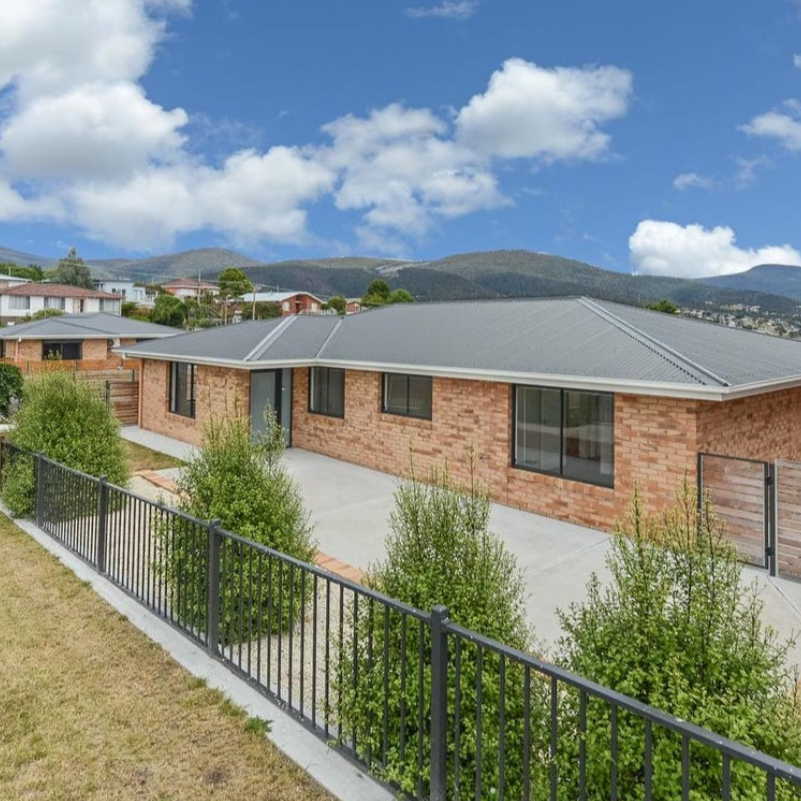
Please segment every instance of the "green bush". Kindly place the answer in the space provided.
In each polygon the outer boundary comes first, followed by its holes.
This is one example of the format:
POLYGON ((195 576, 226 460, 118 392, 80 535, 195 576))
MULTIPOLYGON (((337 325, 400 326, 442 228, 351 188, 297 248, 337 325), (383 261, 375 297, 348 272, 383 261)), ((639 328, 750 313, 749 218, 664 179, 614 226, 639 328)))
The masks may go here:
MULTIPOLYGON (((238 415, 212 420, 205 428, 201 446, 182 470, 177 481, 181 498, 180 511, 203 520, 219 519, 221 528, 306 562, 312 562, 316 550, 312 540, 312 529, 297 485, 283 464, 283 433, 274 416, 269 414, 265 432, 252 436, 249 419, 238 415)), ((219 630, 223 642, 240 641, 288 626, 290 615, 295 622, 306 599, 301 589, 300 570, 283 567, 276 560, 250 558, 251 550, 226 538, 221 553, 222 574, 219 630), (259 585, 263 590, 259 604, 256 589, 259 585)), ((206 628, 205 572, 198 574, 197 565, 205 560, 207 532, 177 518, 159 532, 165 558, 160 566, 175 594, 183 595, 176 611, 183 623, 202 631, 206 628)))
POLYGON ((22 373, 19 368, 14 365, 8 364, 0 364, 0 416, 6 417, 9 414, 11 402, 14 398, 19 398, 22 390, 23 382, 23 378, 22 373))
MULTIPOLYGON (((451 620, 522 651, 530 647, 530 635, 525 624, 522 576, 513 557, 488 529, 490 499, 487 489, 474 479, 467 488, 456 485, 446 470, 434 471, 426 484, 413 477, 401 483, 396 492, 385 560, 371 569, 366 580, 370 588, 425 611, 440 603, 448 608, 451 620)), ((384 723, 389 728, 385 764, 380 770, 384 779, 398 785, 403 792, 429 794, 430 631, 408 617, 404 625, 398 612, 384 614, 383 607, 363 601, 350 614, 350 631, 340 655, 336 692, 338 719, 344 739, 353 742, 359 758, 384 761, 384 723), (422 765, 418 764, 418 713, 423 721, 422 765)), ((499 658, 485 649, 482 653, 482 798, 496 798, 499 778, 498 749, 500 738, 499 715, 502 707, 506 714, 505 747, 513 757, 506 764, 505 789, 509 799, 522 796, 523 766, 524 671, 507 659, 502 670, 499 658)), ((454 763, 458 761, 462 791, 473 787, 476 765, 477 649, 464 640, 459 651, 460 736, 458 760, 453 739, 449 739, 448 768, 452 787, 454 763)), ((535 748, 541 732, 548 730, 542 718, 541 686, 532 687, 532 727, 535 748)), ((451 638, 449 653, 449 708, 451 717, 455 710, 457 685, 455 638, 451 638)))
POLYGON ((34 513, 35 479, 34 459, 28 454, 20 453, 13 456, 5 454, 2 469, 2 499, 14 518, 32 518, 34 513))
MULTIPOLYGON (((646 518, 636 495, 627 528, 619 528, 607 561, 612 581, 603 589, 595 576, 589 584, 587 600, 560 615, 564 634, 559 661, 570 670, 662 710, 794 764, 801 764, 801 722, 793 678, 785 663, 789 643, 779 643, 774 632, 760 624, 761 603, 754 593, 742 595, 742 566, 708 503, 699 514, 696 496, 685 486, 675 507, 657 519, 646 518)), ((588 799, 609 798, 609 707, 591 702, 587 713, 588 799)), ((622 712, 619 722, 617 772, 621 799, 642 798, 644 726, 639 720, 622 712)), ((654 799, 675 799, 681 796, 681 738, 654 726, 654 799)), ((721 799, 722 758, 709 748, 692 746, 690 776, 694 799, 721 799)), ((765 779, 755 770, 739 763, 732 764, 732 799, 765 799, 765 779)), ((565 737, 560 768, 564 799, 576 797, 578 737, 565 737)), ((574 699, 563 705, 561 728, 576 731, 577 707, 574 699)))
MULTIPOLYGON (((13 428, 10 440, 16 446, 31 453, 42 453, 57 462, 96 477, 105 475, 112 484, 124 485, 128 478, 127 462, 118 422, 95 386, 83 381, 76 381, 71 374, 63 371, 51 371, 25 380, 19 408, 12 418, 13 428)), ((3 468, 2 499, 22 515, 29 514, 33 507, 34 482, 32 476, 33 468, 13 467, 3 468)))

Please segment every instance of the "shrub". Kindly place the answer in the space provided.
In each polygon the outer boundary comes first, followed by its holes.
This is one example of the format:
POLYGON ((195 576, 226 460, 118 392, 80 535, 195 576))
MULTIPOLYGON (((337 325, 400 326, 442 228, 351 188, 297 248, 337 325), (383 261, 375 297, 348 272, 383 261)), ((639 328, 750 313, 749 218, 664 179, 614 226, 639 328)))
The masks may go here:
POLYGON ((12 400, 20 396, 23 384, 23 377, 19 368, 14 365, 8 364, 0 364, 0 416, 6 417, 9 413, 12 400))
MULTIPOLYGON (((89 383, 75 380, 70 373, 53 370, 25 380, 19 408, 12 418, 14 427, 10 439, 16 446, 31 453, 42 453, 57 462, 96 477, 105 475, 112 484, 124 484, 129 477, 124 447, 119 431, 119 424, 97 389, 89 383)), ((5 502, 13 505, 20 515, 29 514, 33 506, 33 466, 27 467, 11 467, 3 470, 2 495, 5 502)))
MULTIPOLYGON (((205 520, 217 519, 226 530, 306 562, 312 561, 315 553, 310 522, 297 485, 283 464, 283 433, 274 415, 268 415, 266 431, 252 436, 249 419, 237 415, 211 420, 205 428, 201 446, 180 473, 177 483, 181 497, 180 510, 191 516, 205 520)), ((249 550, 226 538, 221 554, 222 573, 219 629, 223 642, 240 641, 247 636, 258 635, 287 626, 291 617, 295 621, 305 600, 302 593, 300 570, 290 570, 274 560, 249 558, 249 550), (251 602, 250 592, 262 586, 261 602, 251 602), (277 589, 272 593, 265 591, 268 585, 277 589)), ((161 566, 175 592, 183 594, 178 612, 183 622, 202 631, 205 627, 205 575, 199 575, 196 567, 206 556, 206 530, 177 520, 170 527, 159 532, 162 541, 170 545, 164 549, 166 560, 161 566)))
MULTIPOLYGON (((560 662, 570 670, 665 711, 794 764, 801 760, 801 726, 792 677, 785 663, 789 643, 778 643, 774 631, 762 627, 760 616, 762 605, 754 593, 742 595, 742 570, 735 551, 707 503, 699 514, 696 496, 685 486, 678 496, 677 506, 657 519, 647 518, 636 495, 627 528, 619 527, 607 562, 612 576, 608 588, 602 589, 597 576, 590 581, 587 600, 560 615, 565 634, 561 642, 560 662)), ((587 713, 588 798, 609 798, 609 707, 590 703, 587 713)), ((636 718, 620 714, 618 776, 621 800, 642 797, 644 727, 636 718)), ((654 799, 675 799, 681 796, 681 738, 654 726, 654 799)), ((694 799, 721 798, 722 759, 710 749, 693 746, 690 773, 694 799)), ((765 799, 765 780, 754 770, 740 763, 732 765, 732 799, 765 799)), ((564 741, 567 759, 560 761, 560 775, 567 787, 564 798, 575 797, 575 758, 570 760, 570 748, 577 748, 578 737, 564 741)), ((568 703, 563 708, 562 726, 575 729, 576 705, 568 703)))
MULTIPOLYGON (((370 587, 404 603, 427 611, 439 603, 447 606, 451 620, 523 651, 531 645, 525 622, 522 576, 513 557, 488 529, 490 498, 487 489, 474 479, 475 463, 471 454, 471 482, 467 488, 455 484, 446 470, 433 471, 427 484, 413 477, 401 483, 396 492, 385 560, 371 568, 366 581, 370 587)), ((405 792, 428 794, 429 767, 430 630, 409 618, 404 625, 398 612, 385 613, 368 602, 350 613, 351 630, 340 656, 340 673, 337 680, 338 716, 343 735, 352 741, 360 758, 386 761, 381 775, 405 792), (418 763, 418 713, 423 717, 422 765, 418 763), (389 732, 384 755, 384 724, 389 732)), ((483 798, 495 798, 498 781, 499 712, 503 706, 506 716, 505 743, 509 754, 521 754, 523 739, 523 672, 506 660, 503 682, 499 659, 487 650, 482 652, 483 723, 481 738, 484 757, 482 768, 483 798)), ((448 767, 452 783, 454 761, 458 761, 462 788, 473 786, 476 763, 476 710, 477 650, 464 640, 459 651, 460 737, 458 760, 452 738, 449 742, 448 767)), ((506 764, 506 789, 508 798, 521 797, 522 760, 516 759, 506 764)), ((452 715, 456 704, 456 648, 449 648, 449 707, 452 715)), ((541 706, 534 700, 532 712, 532 731, 547 730, 536 722, 541 706)))

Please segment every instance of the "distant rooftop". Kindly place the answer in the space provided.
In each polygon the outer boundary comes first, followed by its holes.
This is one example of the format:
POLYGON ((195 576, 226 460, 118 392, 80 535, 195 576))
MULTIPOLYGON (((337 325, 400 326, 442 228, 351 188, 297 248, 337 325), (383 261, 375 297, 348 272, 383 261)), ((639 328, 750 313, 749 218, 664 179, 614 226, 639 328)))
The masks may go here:
POLYGON ((25 285, 1 289, 0 294, 7 295, 15 295, 41 297, 72 297, 119 300, 121 296, 93 289, 87 289, 70 285, 49 283, 30 283, 25 285))
POLYGON ((146 343, 124 351, 131 355, 237 365, 245 368, 315 364, 360 369, 405 372, 529 384, 566 385, 612 391, 717 399, 801 383, 801 342, 588 298, 552 298, 406 304, 388 306, 344 317, 302 316, 245 324, 184 335, 163 342, 146 343))

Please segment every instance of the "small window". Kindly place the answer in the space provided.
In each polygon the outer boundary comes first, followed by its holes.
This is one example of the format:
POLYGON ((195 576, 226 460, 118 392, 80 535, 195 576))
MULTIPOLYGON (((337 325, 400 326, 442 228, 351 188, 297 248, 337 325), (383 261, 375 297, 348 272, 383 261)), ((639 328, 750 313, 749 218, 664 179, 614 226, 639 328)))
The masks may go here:
POLYGON ((309 400, 309 410, 314 413, 337 417, 344 417, 345 371, 341 369, 333 368, 312 367, 310 371, 309 400))
POLYGON ((46 297, 45 300, 45 308, 48 309, 65 310, 66 306, 66 299, 62 297, 46 297))
POLYGON ((192 418, 196 417, 196 365, 192 364, 172 362, 170 366, 170 383, 169 412, 192 418))
POLYGON ((82 341, 43 341, 42 346, 42 359, 47 360, 58 359, 67 361, 68 360, 82 360, 82 341))
POLYGON ((515 404, 514 465, 520 467, 589 483, 612 487, 614 482, 614 398, 612 394, 534 387, 515 387, 515 404))
POLYGON ((384 373, 382 410, 387 413, 429 420, 432 420, 432 378, 428 376, 423 376, 403 374, 384 373))

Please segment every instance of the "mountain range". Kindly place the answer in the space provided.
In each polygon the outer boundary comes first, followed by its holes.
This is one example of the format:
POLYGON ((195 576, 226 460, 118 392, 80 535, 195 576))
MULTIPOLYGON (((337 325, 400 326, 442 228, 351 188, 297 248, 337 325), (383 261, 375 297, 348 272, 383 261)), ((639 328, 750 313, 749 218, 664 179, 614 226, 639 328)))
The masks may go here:
MULTIPOLYGON (((763 313, 801 322, 801 266, 761 265, 739 274, 692 280, 616 272, 560 256, 523 250, 507 250, 458 254, 434 261, 411 261, 358 257, 297 260, 263 263, 232 250, 208 248, 138 259, 87 260, 87 264, 98 277, 128 278, 139 281, 162 281, 172 277, 214 277, 227 266, 241 267, 255 282, 272 288, 304 290, 319 295, 361 296, 374 278, 384 278, 393 287, 404 287, 422 301, 508 297, 585 295, 637 305, 666 298, 681 307, 718 312, 745 307, 758 307, 763 313)), ((56 261, 0 247, 0 261, 51 267, 56 261)))

